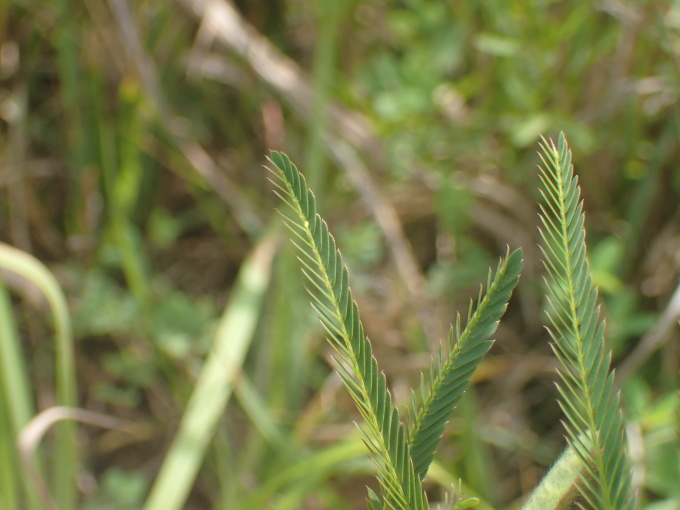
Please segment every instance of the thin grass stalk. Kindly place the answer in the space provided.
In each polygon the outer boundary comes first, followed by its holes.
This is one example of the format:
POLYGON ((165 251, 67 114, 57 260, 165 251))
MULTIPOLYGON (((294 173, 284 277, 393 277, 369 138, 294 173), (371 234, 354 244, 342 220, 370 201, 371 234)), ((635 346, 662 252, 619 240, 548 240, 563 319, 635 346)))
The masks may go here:
POLYGON ((144 506, 144 510, 177 510, 183 507, 206 453, 208 445, 214 434, 216 426, 227 405, 250 345, 260 313, 260 308, 269 284, 272 258, 274 253, 274 240, 270 234, 261 241, 242 265, 229 302, 219 323, 213 346, 201 371, 175 437, 144 506))
POLYGON ((238 477, 242 472, 238 467, 236 449, 236 445, 232 445, 232 438, 227 426, 218 426, 213 440, 214 450, 214 470, 218 485, 217 494, 215 500, 215 508, 222 509, 228 509, 237 508, 237 505, 241 498, 242 487, 239 483, 238 477))
POLYGON ((475 494, 489 502, 495 502, 497 498, 497 489, 499 482, 490 454, 489 447, 484 441, 479 431, 479 411, 476 393, 472 387, 463 397, 459 405, 463 424, 461 434, 458 443, 461 449, 461 457, 460 464, 462 476, 475 494))
MULTIPOLYGON (((32 256, 0 242, 0 266, 25 278, 37 286, 45 297, 52 313, 55 331, 56 357, 55 366, 56 397, 58 404, 68 407, 76 407, 76 384, 74 351, 71 319, 66 300, 57 281, 45 266, 32 256)), ((55 450, 52 466, 53 483, 52 493, 59 508, 74 508, 76 490, 75 486, 76 460, 75 424, 67 421, 56 426, 55 450)))
MULTIPOLYGON (((21 508, 20 500, 21 484, 19 480, 18 457, 15 440, 16 436, 12 431, 10 411, 5 394, 4 384, 0 383, 0 422, 0 508, 21 508)), ((0 342, 4 341, 4 337, 0 335, 0 342)))
POLYGON ((133 219, 136 205, 141 196, 143 180, 147 170, 142 160, 143 156, 139 148, 143 143, 142 139, 145 131, 141 116, 141 94, 138 84, 132 79, 121 84, 119 91, 121 110, 119 114, 119 148, 118 167, 115 171, 115 178, 109 183, 113 186, 108 190, 110 220, 114 241, 120 255, 122 268, 129 286, 144 312, 144 317, 151 317, 151 291, 149 287, 145 260, 140 249, 140 241, 133 219))
POLYGON ((322 449, 288 465, 269 479, 238 506, 236 510, 259 510, 267 507, 268 503, 278 494, 284 492, 289 488, 307 479, 314 479, 317 485, 334 474, 346 473, 345 463, 356 461, 364 457, 366 450, 365 446, 357 435, 322 449))
POLYGON ((258 370, 266 370, 266 379, 268 383, 268 402, 272 408, 285 410, 292 413, 302 408, 305 391, 305 383, 310 366, 313 362, 308 344, 310 336, 308 332, 315 319, 307 305, 308 300, 304 290, 300 285, 300 275, 294 253, 285 249, 277 259, 273 291, 272 308, 267 327, 273 341, 273 346, 262 352, 258 370))
POLYGON ((15 322, 13 309, 4 282, 0 281, 0 392, 0 483, 0 508, 21 508, 25 505, 30 509, 40 508, 33 489, 28 483, 19 460, 16 441, 20 431, 30 420, 35 413, 25 361, 15 322))
POLYGON ((26 365, 14 319, 12 307, 4 284, 0 279, 0 372, 9 413, 9 423, 10 429, 17 433, 28 423, 35 412, 26 365))
POLYGON ((331 89, 336 73, 340 27, 351 4, 351 0, 338 0, 330 3, 325 0, 316 0, 314 4, 318 23, 317 42, 315 49, 312 71, 313 85, 313 90, 311 114, 307 127, 304 160, 309 187, 314 190, 318 200, 323 202, 325 173, 324 169, 327 159, 324 136, 328 128, 328 104, 330 97, 331 89))
MULTIPOLYGON (((84 71, 81 63, 79 43, 82 28, 77 25, 75 12, 79 5, 71 0, 59 0, 53 4, 56 12, 55 46, 57 50, 57 60, 63 109, 67 113, 65 127, 70 172, 69 181, 71 185, 67 207, 67 218, 70 234, 81 234, 84 230, 80 220, 83 216, 82 204, 86 203, 79 188, 86 166, 93 161, 93 154, 96 154, 96 141, 93 137, 93 130, 88 126, 85 114, 88 110, 85 99, 87 95, 82 87, 84 71)), ((51 488, 53 496, 60 509, 76 508, 76 487, 75 483, 76 465, 75 438, 76 425, 71 422, 63 422, 56 427, 56 443, 51 488)), ((72 343, 70 332, 70 317, 66 311, 69 322, 68 327, 68 339, 57 339, 57 394, 62 393, 57 403, 66 406, 75 406, 75 377, 71 378, 72 372, 67 375, 67 364, 73 369, 73 358, 72 345, 59 347, 61 343, 72 343)))
MULTIPOLYGON (((333 2, 316 1, 316 12, 319 27, 312 68, 313 88, 312 104, 310 118, 306 128, 304 151, 305 168, 309 169, 309 183, 319 197, 323 195, 327 158, 325 147, 324 135, 328 129, 328 104, 331 88, 336 71, 339 29, 346 9, 341 5, 348 0, 333 2)), ((292 315, 299 315, 306 298, 297 284, 291 285, 293 279, 297 281, 290 269, 297 265, 293 254, 286 252, 281 255, 280 264, 286 268, 279 272, 280 282, 278 293, 287 296, 277 305, 289 309, 276 314, 276 319, 289 323, 275 328, 276 334, 280 339, 274 344, 278 352, 275 358, 276 368, 285 367, 285 375, 270 378, 277 381, 273 386, 274 405, 284 406, 291 410, 296 409, 299 404, 301 385, 309 360, 307 356, 300 354, 309 352, 307 344, 311 336, 302 332, 300 320, 290 323, 292 315), (296 400, 287 405, 279 400, 284 397, 296 400), (286 380, 286 384, 278 383, 286 380)))

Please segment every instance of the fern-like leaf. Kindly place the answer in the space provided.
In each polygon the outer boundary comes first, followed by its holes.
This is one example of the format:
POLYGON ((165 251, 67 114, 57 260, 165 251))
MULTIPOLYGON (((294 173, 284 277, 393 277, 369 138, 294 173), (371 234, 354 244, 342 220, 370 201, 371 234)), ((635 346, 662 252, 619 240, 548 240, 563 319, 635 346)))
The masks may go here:
POLYGON ((580 199, 580 190, 571 162, 571 155, 564 134, 560 134, 557 145, 544 139, 542 144, 541 191, 545 204, 541 206, 542 238, 541 250, 548 275, 549 319, 553 350, 561 365, 559 373, 562 382, 558 386, 561 407, 567 419, 565 424, 569 442, 581 459, 586 472, 581 474, 580 490, 583 498, 594 508, 601 510, 623 510, 633 508, 634 502, 631 493, 631 474, 624 451, 625 440, 618 396, 613 390, 613 371, 609 370, 611 355, 604 347, 604 326, 597 303, 597 290, 593 284, 586 255, 583 203, 580 199))
POLYGON ((429 394, 423 397, 423 405, 417 413, 414 405, 415 421, 410 434, 412 456, 416 474, 422 479, 426 474, 451 413, 468 387, 473 373, 494 342, 488 338, 494 333, 503 314, 513 291, 519 280, 519 275, 522 268, 522 252, 518 248, 501 261, 494 276, 490 270, 487 282, 487 290, 483 297, 481 289, 476 309, 473 314, 471 301, 465 329, 461 335, 460 328, 460 316, 458 316, 455 330, 451 328, 447 348, 448 354, 445 358, 440 348, 438 359, 431 367, 429 394))
POLYGON ((360 412, 365 423, 361 428, 365 442, 377 467, 381 491, 378 504, 374 495, 370 497, 371 507, 378 505, 395 510, 428 509, 428 503, 412 464, 409 443, 397 410, 393 405, 384 374, 380 372, 369 341, 365 334, 349 285, 348 271, 324 220, 317 214, 315 197, 307 187, 305 178, 285 154, 272 151, 269 160, 276 168, 271 170, 278 179, 271 180, 277 189, 276 194, 291 208, 292 216, 284 215, 286 223, 295 236, 294 242, 299 252, 299 260, 309 283, 308 289, 312 299, 312 304, 328 334, 329 341, 338 356, 338 373, 360 412))

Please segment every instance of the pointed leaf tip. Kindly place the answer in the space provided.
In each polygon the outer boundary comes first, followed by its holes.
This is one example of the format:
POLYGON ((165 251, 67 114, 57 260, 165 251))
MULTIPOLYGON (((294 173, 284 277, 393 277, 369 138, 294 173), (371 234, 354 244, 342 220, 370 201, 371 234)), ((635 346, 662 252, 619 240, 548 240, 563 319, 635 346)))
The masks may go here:
POLYGON ((288 156, 275 150, 270 150, 270 159, 278 168, 282 170, 286 168, 286 162, 290 162, 288 156))

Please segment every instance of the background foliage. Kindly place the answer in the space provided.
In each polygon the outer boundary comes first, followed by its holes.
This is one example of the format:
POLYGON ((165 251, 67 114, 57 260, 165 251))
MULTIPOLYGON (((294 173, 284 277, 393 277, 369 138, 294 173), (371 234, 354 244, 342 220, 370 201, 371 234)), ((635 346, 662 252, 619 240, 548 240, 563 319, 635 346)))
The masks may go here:
MULTIPOLYGON (((1 240, 41 259, 56 276, 67 297, 74 331, 78 402, 81 408, 126 420, 126 429, 78 425, 78 483, 82 508, 141 508, 177 430, 207 357, 235 344, 223 331, 239 331, 238 378, 198 420, 216 434, 196 460, 196 479, 188 475, 188 508, 361 508, 374 468, 364 459, 353 407, 329 365, 330 352, 309 309, 291 249, 278 249, 275 201, 261 166, 269 149, 284 149, 306 174, 346 260, 365 326, 398 403, 406 403, 436 344, 507 246, 524 248, 525 271, 490 354, 448 427, 427 486, 434 498, 460 476, 465 492, 482 497, 487 508, 509 508, 532 489, 564 445, 547 334, 542 327, 541 266, 537 247, 537 139, 565 130, 584 191, 591 268, 600 291, 624 412, 643 509, 678 508, 678 288, 680 254, 680 4, 661 0, 426 2, 257 0, 232 4, 194 0, 167 2, 14 0, 0 4, 1 240), (244 317, 244 327, 225 328, 244 317), (248 267, 262 278, 249 281, 248 267)), ((44 410, 55 403, 52 317, 26 281, 2 274, 13 295, 12 309, 31 388, 31 409, 44 410)), ((48 434, 39 456, 49 474, 56 441, 48 434)), ((3 396, 0 420, 13 411, 3 396)))

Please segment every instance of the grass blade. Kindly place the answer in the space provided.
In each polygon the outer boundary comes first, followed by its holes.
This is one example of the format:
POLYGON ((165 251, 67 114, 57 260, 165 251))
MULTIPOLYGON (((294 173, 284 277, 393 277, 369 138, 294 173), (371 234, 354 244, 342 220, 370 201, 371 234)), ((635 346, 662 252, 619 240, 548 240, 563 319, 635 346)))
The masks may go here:
POLYGON ((274 251, 274 239, 270 236, 260 242, 242 266, 229 303, 220 321, 212 349, 199 376, 176 435, 144 507, 145 510, 176 510, 183 507, 206 451, 209 442, 213 436, 217 423, 227 404, 234 386, 234 378, 237 377, 249 348, 260 311, 260 306, 267 290, 274 251))
MULTIPOLYGON (((76 384, 73 339, 70 315, 65 297, 56 279, 44 265, 32 256, 3 243, 0 243, 0 267, 15 273, 36 285, 46 299, 53 316, 55 332, 56 352, 55 368, 56 394, 58 404, 67 407, 76 407, 76 384)), ((59 508, 72 508, 76 490, 75 478, 76 468, 76 455, 75 424, 65 421, 56 427, 52 491, 59 508)))

